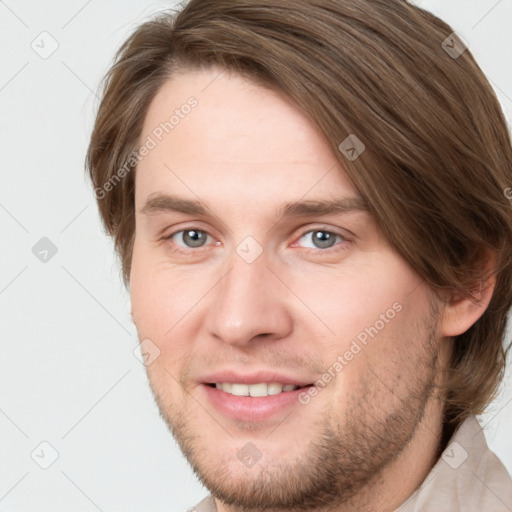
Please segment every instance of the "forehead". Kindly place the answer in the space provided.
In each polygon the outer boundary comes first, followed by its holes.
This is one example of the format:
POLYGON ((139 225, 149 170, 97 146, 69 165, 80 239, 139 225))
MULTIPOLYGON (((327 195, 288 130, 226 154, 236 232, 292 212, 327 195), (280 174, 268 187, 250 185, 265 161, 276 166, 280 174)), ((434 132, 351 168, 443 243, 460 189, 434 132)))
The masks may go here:
POLYGON ((210 69, 180 72, 164 83, 150 105, 143 126, 140 143, 151 139, 156 143, 138 164, 136 176, 136 201, 180 181, 179 187, 188 184, 198 193, 204 194, 227 187, 244 194, 250 191, 255 195, 261 193, 270 196, 286 192, 295 199, 314 189, 317 194, 324 195, 333 191, 356 194, 354 187, 325 138, 306 113, 281 92, 265 88, 239 75, 215 67, 210 69))

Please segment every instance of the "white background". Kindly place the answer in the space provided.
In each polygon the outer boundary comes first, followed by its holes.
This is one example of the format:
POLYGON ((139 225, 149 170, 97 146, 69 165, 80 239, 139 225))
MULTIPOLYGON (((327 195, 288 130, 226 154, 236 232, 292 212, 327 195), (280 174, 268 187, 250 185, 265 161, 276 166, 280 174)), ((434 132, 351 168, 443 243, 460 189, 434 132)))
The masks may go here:
MULTIPOLYGON (((197 481, 159 415, 147 382, 144 368, 132 353, 138 341, 129 315, 129 299, 122 285, 110 240, 103 234, 90 184, 85 178, 83 163, 96 105, 94 93, 118 46, 138 23, 157 11, 171 7, 174 3, 136 0, 110 2, 53 0, 44 2, 0 0, 0 94, 1 160, 0 215, 2 242, 0 268, 0 511, 184 511, 208 493, 197 481), (46 30, 60 45, 48 59, 42 59, 30 46, 46 30), (46 264, 36 259, 31 248, 43 237, 48 237, 59 250, 46 264), (33 449, 49 462, 52 449, 38 446, 45 440, 58 452, 58 459, 47 469, 41 469, 31 457, 33 449)), ((494 87, 509 121, 512 117, 512 0, 422 0, 419 4, 439 15, 462 35, 494 87)), ((512 473, 512 392, 510 384, 481 419, 490 444, 512 473)))

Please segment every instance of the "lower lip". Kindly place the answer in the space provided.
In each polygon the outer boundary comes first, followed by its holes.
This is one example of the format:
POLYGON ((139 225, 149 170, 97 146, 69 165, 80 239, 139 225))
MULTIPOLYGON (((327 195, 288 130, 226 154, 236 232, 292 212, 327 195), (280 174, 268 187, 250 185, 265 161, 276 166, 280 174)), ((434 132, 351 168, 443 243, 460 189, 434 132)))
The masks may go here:
POLYGON ((224 415, 234 419, 246 422, 256 422, 268 419, 287 408, 299 404, 299 397, 300 393, 306 391, 306 388, 302 388, 264 397, 236 396, 206 384, 202 385, 212 404, 224 415))

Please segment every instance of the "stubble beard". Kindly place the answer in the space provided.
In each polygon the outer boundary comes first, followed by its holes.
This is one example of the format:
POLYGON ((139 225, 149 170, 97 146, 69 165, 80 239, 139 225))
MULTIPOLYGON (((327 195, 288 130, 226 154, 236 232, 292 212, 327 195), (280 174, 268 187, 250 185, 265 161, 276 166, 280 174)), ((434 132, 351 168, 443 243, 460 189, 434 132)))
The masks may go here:
POLYGON ((198 428, 208 428, 191 425, 183 411, 179 410, 154 387, 155 378, 148 373, 150 385, 161 415, 195 474, 208 490, 232 512, 274 512, 309 511, 362 510, 373 498, 371 490, 385 468, 398 457, 411 440, 424 416, 427 405, 434 398, 432 393, 438 372, 438 342, 435 330, 437 310, 431 310, 417 330, 424 339, 413 345, 424 350, 414 358, 405 357, 409 364, 401 373, 409 376, 409 381, 402 393, 394 391, 393 407, 383 409, 370 383, 380 382, 389 390, 389 383, 377 369, 368 368, 368 377, 362 380, 358 398, 350 401, 341 422, 327 409, 310 430, 319 434, 302 444, 302 454, 288 460, 273 460, 264 458, 249 471, 249 478, 240 478, 248 473, 239 460, 213 460, 198 428), (228 468, 240 467, 239 473, 228 468))

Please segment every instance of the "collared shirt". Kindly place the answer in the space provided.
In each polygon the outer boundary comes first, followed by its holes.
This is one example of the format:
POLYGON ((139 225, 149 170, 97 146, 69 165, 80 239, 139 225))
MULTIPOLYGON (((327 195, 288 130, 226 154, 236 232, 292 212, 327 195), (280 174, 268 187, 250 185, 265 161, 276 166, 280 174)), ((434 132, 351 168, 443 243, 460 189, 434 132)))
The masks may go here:
MULTIPOLYGON (((475 416, 469 416, 452 436, 441 456, 420 486, 395 512, 512 512, 512 480, 505 467, 495 454, 489 449, 482 429, 475 416)), ((188 512, 218 512, 213 497, 209 495, 188 512)))

